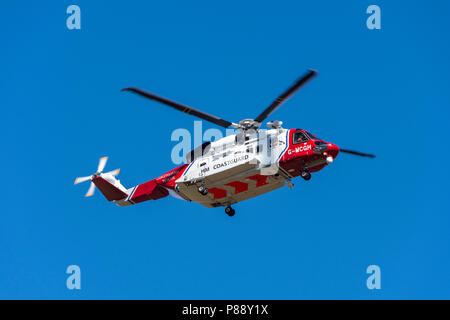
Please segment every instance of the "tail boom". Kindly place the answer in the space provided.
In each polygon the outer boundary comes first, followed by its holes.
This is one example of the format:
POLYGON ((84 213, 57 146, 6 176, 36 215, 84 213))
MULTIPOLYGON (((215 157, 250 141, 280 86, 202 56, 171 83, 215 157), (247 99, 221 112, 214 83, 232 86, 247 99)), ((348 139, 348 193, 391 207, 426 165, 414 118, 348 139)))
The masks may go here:
POLYGON ((97 172, 89 176, 78 178, 75 180, 75 184, 91 180, 91 185, 86 196, 91 196, 94 192, 96 186, 107 200, 113 202, 119 206, 127 206, 150 200, 157 200, 168 196, 169 194, 173 196, 188 200, 177 192, 175 182, 184 172, 187 167, 187 163, 166 173, 159 177, 138 185, 129 189, 125 188, 116 177, 119 173, 119 169, 104 173, 103 170, 106 164, 107 156, 100 159, 97 172))

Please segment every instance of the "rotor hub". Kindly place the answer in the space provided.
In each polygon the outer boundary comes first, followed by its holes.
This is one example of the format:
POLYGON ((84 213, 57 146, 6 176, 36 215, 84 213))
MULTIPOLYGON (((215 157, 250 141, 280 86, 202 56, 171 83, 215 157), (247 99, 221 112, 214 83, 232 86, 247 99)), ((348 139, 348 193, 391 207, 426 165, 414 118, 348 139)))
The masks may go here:
POLYGON ((238 124, 240 129, 245 130, 253 129, 257 129, 260 127, 260 123, 256 121, 253 119, 242 119, 238 124))

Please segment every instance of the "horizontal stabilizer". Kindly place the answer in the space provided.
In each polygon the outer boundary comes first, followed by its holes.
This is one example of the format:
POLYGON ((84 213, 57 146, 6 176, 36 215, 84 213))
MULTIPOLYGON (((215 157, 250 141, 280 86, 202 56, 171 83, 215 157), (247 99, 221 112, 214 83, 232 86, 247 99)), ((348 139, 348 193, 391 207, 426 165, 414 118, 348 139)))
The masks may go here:
POLYGON ((133 203, 137 203, 149 200, 156 200, 165 197, 169 194, 168 190, 158 184, 153 180, 149 181, 139 185, 131 192, 129 200, 131 200, 133 203))

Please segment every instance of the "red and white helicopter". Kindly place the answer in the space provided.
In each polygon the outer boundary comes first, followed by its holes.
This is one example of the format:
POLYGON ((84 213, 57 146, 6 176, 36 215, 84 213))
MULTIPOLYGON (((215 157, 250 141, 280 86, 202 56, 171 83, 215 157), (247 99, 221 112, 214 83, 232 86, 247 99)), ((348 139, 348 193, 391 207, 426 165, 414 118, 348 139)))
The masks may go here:
POLYGON ((180 166, 154 179, 131 188, 124 187, 116 177, 119 173, 119 169, 103 173, 108 157, 101 158, 99 162, 97 172, 90 176, 76 178, 75 184, 90 180, 91 184, 86 196, 92 196, 96 186, 108 200, 120 206, 126 206, 150 200, 157 200, 169 195, 189 201, 197 202, 209 208, 218 207, 225 207, 225 213, 232 217, 236 212, 230 205, 264 194, 287 185, 291 189, 293 185, 290 179, 300 176, 305 180, 310 180, 312 172, 317 172, 333 162, 340 152, 366 157, 374 158, 374 155, 339 148, 335 145, 320 139, 303 129, 283 129, 281 121, 267 122, 268 130, 260 129, 261 123, 279 107, 301 87, 316 75, 316 71, 310 70, 282 94, 255 119, 245 119, 236 124, 201 111, 136 88, 125 88, 121 91, 130 91, 147 98, 154 100, 183 112, 200 118, 225 128, 231 127, 237 129, 237 133, 212 142, 207 142, 191 151, 187 156, 187 163, 180 166))

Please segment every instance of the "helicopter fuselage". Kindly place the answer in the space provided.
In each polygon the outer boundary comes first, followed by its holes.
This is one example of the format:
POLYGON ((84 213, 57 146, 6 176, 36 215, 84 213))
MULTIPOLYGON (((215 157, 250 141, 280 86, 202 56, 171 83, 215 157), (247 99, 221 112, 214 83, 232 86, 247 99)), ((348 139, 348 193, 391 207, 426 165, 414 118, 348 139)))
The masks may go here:
POLYGON ((214 142, 208 143, 195 150, 199 154, 193 154, 190 163, 185 164, 155 179, 157 184, 186 200, 197 202, 207 207, 227 206, 277 189, 283 186, 293 178, 304 174, 318 171, 322 169, 334 160, 339 152, 339 148, 333 144, 324 142, 301 129, 279 129, 259 130, 252 133, 231 135, 214 142), (206 194, 199 191, 202 187, 208 190, 206 194))

